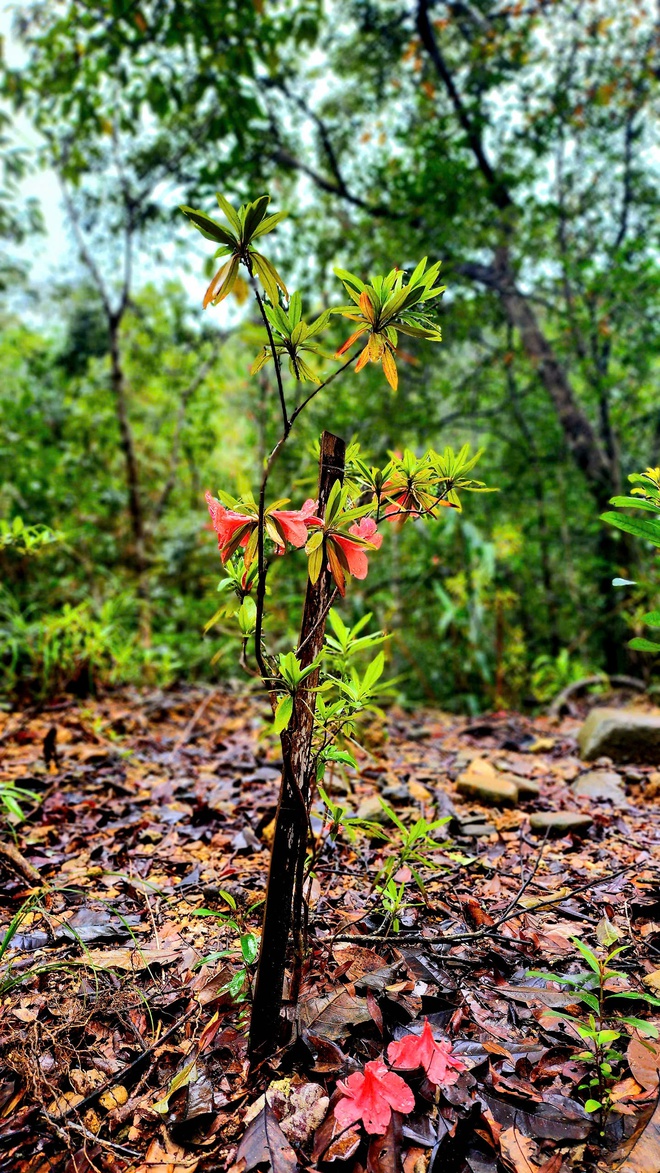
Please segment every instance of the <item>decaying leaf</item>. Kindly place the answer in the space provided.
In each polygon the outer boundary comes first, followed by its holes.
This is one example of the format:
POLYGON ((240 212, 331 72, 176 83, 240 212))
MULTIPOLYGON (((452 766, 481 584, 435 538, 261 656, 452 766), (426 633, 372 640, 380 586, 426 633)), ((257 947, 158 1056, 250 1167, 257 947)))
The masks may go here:
POLYGON ((653 1114, 639 1125, 625 1147, 625 1151, 622 1156, 620 1151, 614 1155, 616 1173, 657 1173, 660 1169, 660 1099, 656 1104, 653 1114))
POLYGON ((308 999, 301 1004, 298 1013, 301 1027, 331 1040, 338 1040, 346 1037, 351 1027, 370 1020, 370 1015, 366 1000, 350 994, 348 990, 342 990, 338 993, 308 999))
POLYGON ((658 1086, 660 1073, 660 1041, 649 1039, 642 1039, 636 1035, 631 1039, 627 1049, 627 1058, 632 1074, 637 1082, 645 1089, 652 1089, 658 1086))
POLYGON ((538 1151, 534 1142, 517 1131, 514 1126, 501 1132, 500 1139, 501 1155, 505 1163, 516 1173, 538 1173, 538 1163, 532 1163, 532 1156, 536 1155, 538 1151))
POLYGON ((269 1166, 271 1173, 294 1173, 298 1168, 297 1156, 286 1139, 271 1108, 266 1103, 258 1116, 251 1122, 240 1143, 233 1168, 238 1173, 248 1173, 258 1166, 269 1166))

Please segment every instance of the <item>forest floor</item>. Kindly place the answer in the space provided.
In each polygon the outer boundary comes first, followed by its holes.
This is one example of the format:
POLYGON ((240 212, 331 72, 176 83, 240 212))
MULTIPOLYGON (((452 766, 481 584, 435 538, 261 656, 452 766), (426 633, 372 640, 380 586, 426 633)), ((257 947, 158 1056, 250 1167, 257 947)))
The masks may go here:
POLYGON ((638 995, 660 993, 660 775, 650 767, 631 765, 597 797, 577 796, 570 785, 590 769, 576 755, 577 718, 554 722, 502 713, 470 720, 427 710, 411 715, 395 709, 368 729, 357 766, 324 782, 333 799, 381 826, 390 839, 330 837, 320 816, 312 818, 319 849, 309 891, 308 951, 297 1012, 290 1008, 292 1039, 256 1088, 248 1083, 245 1031, 279 779, 278 746, 263 730, 264 707, 255 697, 191 689, 154 694, 127 692, 91 701, 67 701, 40 711, 0 714, 0 778, 39 795, 23 802, 27 818, 16 827, 16 845, 31 869, 1 852, 2 996, 0 1007, 0 1170, 15 1173, 206 1173, 224 1171, 319 1169, 341 1173, 561 1173, 617 1167, 624 1173, 657 1173, 660 1168, 659 1048, 637 1026, 613 1021, 618 1013, 660 1025, 660 1009, 638 995), (391 1040, 421 1029, 424 1015, 466 1065, 456 1081, 438 1092, 409 1072, 417 1096, 414 1114, 394 1114, 386 1135, 370 1139, 357 1128, 339 1136, 331 1100, 338 1081, 384 1055, 391 1040), (575 940, 602 957, 609 944, 623 945, 612 984, 631 996, 608 1001, 605 1025, 620 1034, 599 1091, 582 1087, 594 1075, 574 1019, 588 1025, 589 1009, 576 989, 529 973, 537 969, 571 977, 590 969, 575 940), (405 858, 405 833, 386 817, 378 798, 384 796, 404 828, 449 816, 450 821, 417 843, 425 863, 405 858), (574 811, 589 816, 571 832, 534 830, 530 817, 543 811, 574 811), (501 800, 483 805, 457 782, 503 786, 501 800), (379 867, 395 856, 397 878, 384 894, 378 890, 379 867), (606 1090, 607 1114, 587 1113, 583 1103, 606 1090), (424 892, 411 873, 419 868, 424 892))

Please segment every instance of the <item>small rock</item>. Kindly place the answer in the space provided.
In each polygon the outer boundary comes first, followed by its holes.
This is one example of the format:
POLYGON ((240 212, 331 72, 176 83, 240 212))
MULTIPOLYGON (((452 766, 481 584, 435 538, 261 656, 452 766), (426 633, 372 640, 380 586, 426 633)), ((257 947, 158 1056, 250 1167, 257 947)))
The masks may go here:
POLYGON ((471 798, 490 805, 503 806, 516 806, 518 799, 518 788, 517 784, 503 775, 496 775, 491 778, 484 776, 480 777, 467 772, 459 777, 456 784, 457 790, 471 798))
POLYGON ((465 837, 473 837, 475 838, 498 833, 496 827, 490 824, 481 822, 460 824, 456 833, 457 835, 465 837))
POLYGON ((527 798, 538 797, 540 794, 540 784, 536 781, 530 778, 520 778, 516 777, 515 780, 521 798, 527 798))
POLYGON ((426 727, 409 728, 407 735, 407 739, 413 741, 419 741, 429 739, 432 735, 432 730, 426 727))
POLYGON ((660 712, 640 712, 630 709, 594 708, 588 716, 578 735, 578 742, 582 758, 589 761, 604 755, 619 763, 629 762, 655 764, 660 764, 660 712))
POLYGON ((633 767, 627 767, 623 772, 627 782, 633 784, 642 784, 645 779, 645 774, 633 767))
POLYGON ((571 790, 577 796, 586 797, 596 800, 608 801, 617 806, 626 805, 626 801, 622 777, 614 771, 600 770, 594 770, 583 774, 572 783, 571 790))
POLYGON ((387 785, 382 791, 382 796, 387 802, 396 801, 409 801, 411 796, 408 787, 404 782, 396 785, 387 785))
POLYGON ((558 835, 562 836, 569 833, 580 835, 585 834, 594 821, 590 815, 568 811, 559 812, 545 812, 533 814, 530 819, 531 830, 545 834, 546 830, 551 835, 558 835))

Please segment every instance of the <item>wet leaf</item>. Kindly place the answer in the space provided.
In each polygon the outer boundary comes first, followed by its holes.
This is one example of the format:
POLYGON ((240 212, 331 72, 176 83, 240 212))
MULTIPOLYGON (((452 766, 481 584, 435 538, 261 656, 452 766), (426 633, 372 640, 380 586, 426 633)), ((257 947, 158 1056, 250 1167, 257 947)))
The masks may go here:
POLYGON ((242 1169, 247 1173, 258 1166, 267 1165, 273 1173, 294 1173, 299 1168, 295 1153, 287 1141, 271 1108, 266 1103, 258 1116, 251 1122, 238 1148, 235 1165, 242 1169))

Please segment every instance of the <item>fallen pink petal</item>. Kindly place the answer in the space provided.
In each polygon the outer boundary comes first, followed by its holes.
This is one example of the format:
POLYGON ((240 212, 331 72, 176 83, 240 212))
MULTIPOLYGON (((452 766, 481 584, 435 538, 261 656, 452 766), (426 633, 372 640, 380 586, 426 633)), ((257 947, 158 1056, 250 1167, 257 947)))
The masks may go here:
POLYGON ((344 1081, 340 1081, 336 1086, 342 1095, 334 1110, 336 1120, 343 1128, 360 1121, 368 1133, 379 1135, 386 1131, 393 1110, 406 1114, 414 1109, 415 1101, 413 1092, 403 1079, 390 1071, 382 1060, 367 1062, 363 1072, 355 1072, 344 1081))

